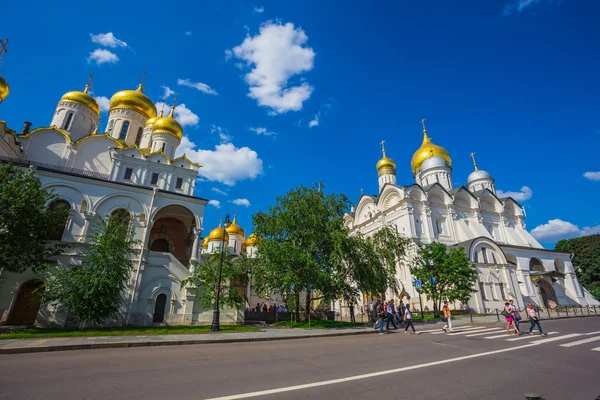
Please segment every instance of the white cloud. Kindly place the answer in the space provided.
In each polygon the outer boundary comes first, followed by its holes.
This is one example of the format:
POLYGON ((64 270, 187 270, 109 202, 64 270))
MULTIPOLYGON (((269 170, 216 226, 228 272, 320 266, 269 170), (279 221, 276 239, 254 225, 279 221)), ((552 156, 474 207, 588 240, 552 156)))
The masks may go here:
POLYGON ((202 92, 213 95, 217 95, 218 93, 212 88, 208 85, 204 83, 200 82, 195 82, 197 83, 192 82, 188 79, 178 79, 177 84, 181 86, 185 86, 187 87, 194 88, 202 92))
POLYGON ((233 54, 238 58, 245 61, 247 65, 252 67, 251 71, 245 75, 245 80, 250 87, 249 97, 256 99, 259 105, 270 108, 271 113, 278 114, 302 109, 303 103, 312 95, 313 87, 305 81, 296 86, 289 86, 288 81, 293 77, 299 74, 313 69, 315 53, 312 48, 304 46, 309 38, 301 28, 295 28, 294 24, 269 21, 261 26, 258 34, 252 37, 248 35, 240 45, 233 48, 233 54))
POLYGON ((585 227, 581 229, 576 225, 572 223, 558 219, 548 220, 548 223, 539 225, 531 231, 533 237, 542 242, 554 242, 559 240, 600 233, 600 225, 592 227, 585 227))
POLYGON ((320 111, 318 111, 313 120, 310 121, 308 125, 310 129, 311 128, 319 125, 320 111))
POLYGON ((216 200, 210 200, 208 203, 208 205, 211 205, 218 209, 222 207, 221 206, 220 201, 216 200))
POLYGON ((96 96, 98 97, 94 97, 100 107, 101 112, 107 112, 109 109, 109 104, 110 102, 108 98, 104 96, 96 96))
POLYGON ((510 15, 516 12, 520 13, 525 9, 533 5, 540 4, 543 0, 515 0, 504 5, 503 10, 503 15, 506 16, 510 15))
POLYGON ((260 127, 256 128, 252 127, 248 129, 254 132, 259 135, 269 136, 273 136, 277 135, 277 133, 269 131, 264 127, 260 127))
POLYGON ((522 202, 527 200, 531 198, 532 196, 532 191, 529 187, 525 186, 523 186, 520 190, 519 192, 507 191, 497 190, 497 193, 496 193, 499 198, 510 197, 519 202, 522 202))
POLYGON ((597 172, 587 172, 583 174, 584 177, 590 180, 595 181, 600 181, 600 171, 595 171, 597 172))
POLYGON ((211 128, 211 134, 218 134, 221 142, 222 143, 230 142, 232 138, 232 137, 225 128, 219 127, 220 126, 213 125, 211 128))
POLYGON ((233 54, 232 50, 228 49, 227 49, 224 51, 225 55, 225 61, 229 61, 233 56, 233 54))
POLYGON ((190 31, 188 31, 184 34, 187 36, 191 36, 192 34, 192 32, 190 31))
POLYGON ((99 65, 105 63, 116 63, 120 60, 117 55, 105 49, 96 49, 90 53, 87 59, 88 63, 95 61, 99 65))
POLYGON ((232 203, 240 206, 249 207, 250 205, 250 203, 248 199, 242 198, 238 198, 240 199, 235 199, 230 202, 232 203))
MULTIPOLYGON (((186 105, 182 103, 175 107, 175 119, 183 126, 196 126, 199 121, 199 117, 185 106, 186 105)), ((170 106, 163 102, 158 102, 154 105, 156 105, 157 110, 164 110, 165 117, 170 111, 171 106, 170 106)))
POLYGON ((114 36, 112 32, 102 33, 96 35, 90 34, 92 42, 99 44, 103 46, 114 48, 121 47, 128 47, 127 43, 118 39, 114 36))
POLYGON ((199 172, 201 176, 211 181, 216 181, 232 187, 239 181, 247 179, 254 179, 263 172, 263 162, 255 151, 247 147, 238 148, 230 143, 225 143, 216 145, 214 150, 196 150, 196 144, 191 142, 187 136, 184 136, 177 150, 176 157, 185 153, 191 160, 202 165, 199 172))
POLYGON ((254 12, 260 14, 264 12, 265 10, 263 6, 255 6, 254 8, 254 12))
POLYGON ((212 190, 212 191, 221 195, 226 196, 228 195, 228 193, 218 188, 214 187, 210 189, 212 190))
POLYGON ((174 93, 177 93, 168 87, 163 85, 160 87, 164 89, 164 94, 161 98, 165 100, 172 95, 176 94, 174 93))

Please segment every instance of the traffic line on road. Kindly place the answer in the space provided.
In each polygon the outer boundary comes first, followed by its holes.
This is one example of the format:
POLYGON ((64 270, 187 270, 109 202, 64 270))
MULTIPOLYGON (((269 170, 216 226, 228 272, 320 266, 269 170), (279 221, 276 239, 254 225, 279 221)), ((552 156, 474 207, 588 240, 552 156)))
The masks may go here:
POLYGON ((211 398, 206 400, 233 400, 264 396, 312 388, 329 385, 344 383, 376 377, 420 369, 476 358, 520 350, 535 346, 539 343, 543 343, 547 341, 540 341, 518 346, 497 350, 480 353, 432 362, 414 365, 400 368, 381 371, 367 374, 351 376, 349 377, 324 381, 279 388, 240 394, 211 398))
POLYGON ((600 336, 596 337, 594 337, 586 339, 580 340, 573 342, 562 344, 561 343, 560 347, 571 347, 576 346, 582 344, 588 343, 600 340, 600 336))
POLYGON ((534 344, 538 344, 551 342, 561 340, 568 339, 574 337, 582 336, 582 334, 575 333, 573 334, 569 334, 550 338, 546 338, 532 342, 534 344))
MULTIPOLYGON (((515 338, 507 339, 505 340, 508 341, 513 341, 529 339, 540 338, 540 336, 539 335, 535 336, 529 335, 524 333, 523 336, 515 338)), ((548 332, 549 336, 551 334, 556 334, 560 332, 548 332)))
MULTIPOLYGON (((456 330, 457 332, 455 333, 466 331, 475 331, 484 329, 486 327, 480 326, 478 327, 461 328, 457 328, 456 330)), ((442 334, 447 333, 442 330, 439 330, 439 331, 431 333, 432 334, 442 334)))
POLYGON ((595 348, 591 349, 593 351, 600 351, 600 347, 595 348))
MULTIPOLYGON (((449 333, 448 336, 463 335, 471 333, 473 331, 463 331, 461 332, 449 333)), ((476 332, 482 332, 487 331, 489 334, 490 332, 488 331, 497 331, 498 328, 488 328, 484 329, 481 329, 476 332)))
POLYGON ((488 332, 490 331, 475 333, 466 335, 466 337, 470 337, 479 336, 488 335, 492 333, 497 333, 505 329, 501 328, 496 328, 496 331, 488 332))
POLYGON ((482 339, 492 339, 501 338, 509 336, 505 333, 501 335, 491 336, 487 336, 482 339))
POLYGON ((600 331, 595 332, 585 333, 585 335, 591 335, 600 334, 600 331))

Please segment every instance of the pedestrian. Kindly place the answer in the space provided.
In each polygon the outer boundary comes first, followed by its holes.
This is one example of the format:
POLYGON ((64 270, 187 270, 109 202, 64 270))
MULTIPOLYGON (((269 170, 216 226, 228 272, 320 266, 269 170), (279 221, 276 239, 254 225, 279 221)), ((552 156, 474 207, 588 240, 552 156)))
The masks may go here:
POLYGON ((419 335, 419 332, 415 330, 414 325, 412 319, 412 313, 410 309, 410 304, 406 304, 405 312, 404 313, 406 324, 405 332, 404 333, 408 335, 409 333, 407 328, 412 327, 413 332, 417 335, 419 335))
POLYGON ((376 311, 378 320, 379 330, 379 334, 383 336, 383 321, 385 314, 385 309, 381 301, 378 301, 376 311))
POLYGON ((394 330, 398 330, 395 321, 395 308, 393 298, 388 304, 386 309, 387 313, 387 319, 388 317, 386 329, 390 330, 389 326, 390 322, 391 322, 394 328, 394 330))
POLYGON ((511 335, 510 328, 511 324, 519 335, 521 334, 517 327, 516 326, 514 320, 514 314, 512 313, 512 309, 509 302, 506 302, 505 305, 504 309, 502 313, 505 317, 507 325, 506 326, 506 333, 507 335, 511 335))
POLYGON ((529 334, 533 336, 534 335, 532 332, 535 325, 537 325, 537 327, 542 337, 547 337, 547 334, 543 332, 540 322, 535 309, 532 304, 533 303, 528 303, 527 312, 529 317, 530 323, 530 329, 529 334))
POLYGON ((452 320, 452 315, 450 310, 448 306, 448 301, 444 301, 442 310, 443 310, 444 317, 446 320, 446 325, 441 329, 446 333, 448 328, 450 332, 455 332, 453 331, 452 320))
POLYGON ((355 318, 354 309, 354 305, 352 302, 349 307, 350 315, 351 322, 355 323, 356 322, 355 318))
POLYGON ((400 325, 403 321, 404 313, 405 308, 402 300, 400 300, 400 302, 397 308, 398 309, 399 323, 400 325))
POLYGON ((513 316, 516 327, 519 334, 520 336, 520 328, 519 324, 522 317, 521 317, 519 308, 515 305, 513 300, 509 301, 513 316))

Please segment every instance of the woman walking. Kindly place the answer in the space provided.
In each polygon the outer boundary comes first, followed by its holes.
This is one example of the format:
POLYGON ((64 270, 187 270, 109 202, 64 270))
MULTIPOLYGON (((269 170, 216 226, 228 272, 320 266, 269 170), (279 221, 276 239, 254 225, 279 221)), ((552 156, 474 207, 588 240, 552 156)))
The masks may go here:
POLYGON ((410 304, 406 304, 406 307, 404 315, 405 315, 406 326, 405 331, 404 333, 408 335, 409 333, 407 328, 412 327, 413 332, 417 335, 419 335, 419 332, 415 330, 412 319, 412 313, 410 309, 410 304))
POLYGON ((514 315, 512 311, 512 308, 508 302, 506 302, 505 305, 503 313, 505 316, 507 324, 506 327, 506 333, 507 335, 511 335, 510 328, 511 324, 514 328, 516 333, 517 332, 520 336, 521 332, 520 332, 515 324, 515 322, 514 315))
POLYGON ((546 338, 547 334, 543 333, 543 331, 535 310, 532 304, 533 303, 528 303, 527 312, 528 315, 530 320, 530 329, 529 334, 533 336, 534 335, 532 332, 534 328, 535 324, 537 327, 541 335, 542 336, 546 338))

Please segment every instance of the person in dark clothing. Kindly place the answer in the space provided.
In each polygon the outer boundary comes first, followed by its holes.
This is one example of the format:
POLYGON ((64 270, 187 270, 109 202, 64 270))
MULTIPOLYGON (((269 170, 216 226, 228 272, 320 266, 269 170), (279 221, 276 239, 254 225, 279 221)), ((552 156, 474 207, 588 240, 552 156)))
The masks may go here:
POLYGON ((354 304, 350 304, 349 308, 350 314, 351 323, 352 322, 356 322, 355 317, 354 308, 354 304))

